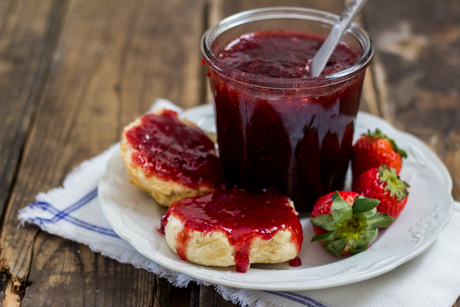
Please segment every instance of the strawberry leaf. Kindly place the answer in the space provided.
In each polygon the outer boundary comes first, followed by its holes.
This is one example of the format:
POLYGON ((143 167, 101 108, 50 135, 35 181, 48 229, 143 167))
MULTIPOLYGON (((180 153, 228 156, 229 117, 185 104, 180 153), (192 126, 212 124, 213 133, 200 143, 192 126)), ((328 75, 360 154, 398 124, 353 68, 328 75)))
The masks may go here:
POLYGON ((322 214, 310 220, 312 224, 328 231, 332 231, 337 229, 337 225, 332 216, 331 216, 327 214, 322 214))
POLYGON ((398 152, 401 156, 403 158, 407 158, 408 156, 406 152, 397 146, 396 142, 383 133, 378 129, 376 129, 375 132, 371 132, 369 129, 367 135, 372 137, 379 138, 379 139, 382 138, 387 139, 394 151, 398 152))
POLYGON ((341 238, 324 244, 322 246, 326 251, 335 256, 338 257, 341 255, 348 243, 349 239, 345 238, 341 238))
POLYGON ((362 220, 366 220, 372 217, 377 213, 377 209, 375 207, 374 209, 362 213, 358 213, 353 216, 355 216, 359 219, 362 220))
POLYGON ((372 217, 365 222, 366 224, 365 229, 370 230, 372 230, 378 228, 385 228, 389 226, 394 220, 394 218, 389 215, 378 212, 372 217))
POLYGON ((353 209, 353 214, 363 213, 369 211, 370 211, 377 207, 377 206, 380 202, 379 200, 363 197, 365 196, 357 196, 354 201, 352 209, 353 209))
POLYGON ((352 206, 342 198, 338 191, 332 195, 331 214, 324 214, 311 219, 312 224, 328 231, 327 233, 314 236, 310 242, 321 241, 324 249, 331 254, 338 257, 345 251, 355 254, 366 250, 371 243, 376 239, 378 232, 378 228, 387 227, 395 220, 389 215, 377 212, 377 207, 380 200, 371 199, 360 196, 355 197, 354 202, 352 206))
POLYGON ((368 246, 368 242, 361 236, 356 236, 358 237, 354 238, 351 248, 349 248, 350 253, 352 254, 356 254, 363 251, 367 250, 368 246))
POLYGON ((331 231, 330 232, 323 234, 316 235, 312 237, 311 242, 322 241, 326 242, 331 241, 335 238, 335 233, 331 231))
POLYGON ((373 229, 375 230, 366 230, 363 232, 363 236, 365 240, 366 240, 368 244, 371 244, 376 238, 378 234, 378 229, 373 229))
POLYGON ((331 206, 331 210, 332 216, 334 220, 337 224, 351 218, 353 214, 353 210, 349 203, 348 203, 340 196, 338 192, 337 192, 332 195, 333 202, 331 206))
POLYGON ((396 196, 396 200, 404 200, 409 194, 407 190, 408 184, 400 179, 400 177, 396 174, 396 170, 393 168, 389 169, 388 166, 383 164, 384 165, 379 166, 378 170, 379 174, 379 182, 386 182, 385 191, 390 191, 390 197, 396 196))

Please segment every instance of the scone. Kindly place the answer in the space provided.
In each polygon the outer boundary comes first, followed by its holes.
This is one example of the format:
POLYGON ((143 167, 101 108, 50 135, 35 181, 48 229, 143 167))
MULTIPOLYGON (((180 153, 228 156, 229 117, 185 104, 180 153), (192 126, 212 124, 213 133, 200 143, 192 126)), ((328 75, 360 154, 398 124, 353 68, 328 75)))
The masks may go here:
POLYGON ((223 169, 216 154, 214 144, 200 129, 190 122, 181 121, 178 117, 176 112, 162 109, 143 116, 125 128, 122 136, 121 153, 127 170, 130 175, 130 181, 139 188, 147 192, 155 198, 160 205, 166 206, 175 201, 185 198, 204 194, 220 186, 223 182, 223 169))
POLYGON ((260 194, 253 194, 239 190, 216 190, 205 195, 181 200, 172 204, 162 219, 161 227, 170 248, 178 254, 182 260, 187 260, 194 263, 207 266, 229 266, 236 265, 236 272, 246 272, 249 267, 250 263, 277 263, 286 261, 296 258, 300 250, 303 238, 301 225, 296 212, 292 203, 288 198, 280 194, 268 192, 260 194))

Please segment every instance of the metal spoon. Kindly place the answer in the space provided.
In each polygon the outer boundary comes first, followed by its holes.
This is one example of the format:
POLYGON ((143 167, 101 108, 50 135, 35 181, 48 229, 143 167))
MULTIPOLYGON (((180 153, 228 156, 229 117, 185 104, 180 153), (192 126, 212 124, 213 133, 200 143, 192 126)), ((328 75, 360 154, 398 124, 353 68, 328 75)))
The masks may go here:
POLYGON ((343 36, 346 32, 353 21, 359 13, 364 6, 367 0, 352 0, 345 9, 340 17, 339 21, 335 23, 329 35, 318 51, 314 57, 312 61, 311 68, 311 76, 316 77, 320 75, 327 63, 330 57, 343 36))

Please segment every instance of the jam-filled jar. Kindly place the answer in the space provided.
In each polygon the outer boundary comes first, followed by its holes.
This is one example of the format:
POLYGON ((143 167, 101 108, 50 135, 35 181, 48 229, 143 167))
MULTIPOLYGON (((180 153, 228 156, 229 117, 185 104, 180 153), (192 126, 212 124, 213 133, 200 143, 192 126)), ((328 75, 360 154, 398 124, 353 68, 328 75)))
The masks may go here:
POLYGON ((207 31, 203 36, 201 45, 204 62, 207 66, 215 113, 220 158, 225 170, 227 184, 256 193, 270 187, 277 188, 294 201, 297 212, 309 213, 318 197, 334 190, 343 189, 345 177, 350 160, 355 121, 358 110, 366 67, 370 64, 374 51, 371 41, 361 28, 353 24, 334 52, 320 77, 310 77, 309 66, 313 57, 339 17, 325 12, 300 8, 269 8, 243 12, 225 19, 207 31))

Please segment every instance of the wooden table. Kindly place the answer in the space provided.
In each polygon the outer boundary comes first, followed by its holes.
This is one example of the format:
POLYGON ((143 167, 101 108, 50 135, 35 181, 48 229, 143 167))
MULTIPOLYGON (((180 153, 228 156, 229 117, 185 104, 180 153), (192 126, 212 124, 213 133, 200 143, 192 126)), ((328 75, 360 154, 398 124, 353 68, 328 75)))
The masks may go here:
MULTIPOLYGON (((38 193, 61 185, 65 177, 76 165, 104 150, 119 140, 122 127, 144 112, 157 97, 164 97, 186 108, 210 102, 204 69, 201 65, 199 42, 204 30, 224 17, 247 9, 280 5, 280 1, 268 0, 129 0, 2 0, 0 6, 0 205, 2 215, 1 242, 1 266, 3 274, 0 299, 5 306, 232 306, 211 288, 193 284, 185 289, 177 289, 153 274, 93 253, 85 246, 46 233, 33 226, 18 227, 17 211, 32 202, 38 193)), ((453 198, 460 199, 460 0, 373 0, 368 3, 359 21, 370 33, 376 48, 376 55, 367 75, 360 110, 380 115, 400 129, 416 135, 438 154, 447 166, 454 180, 453 198)), ((284 0, 281 5, 309 7, 340 13, 346 3, 342 0, 284 0)))

